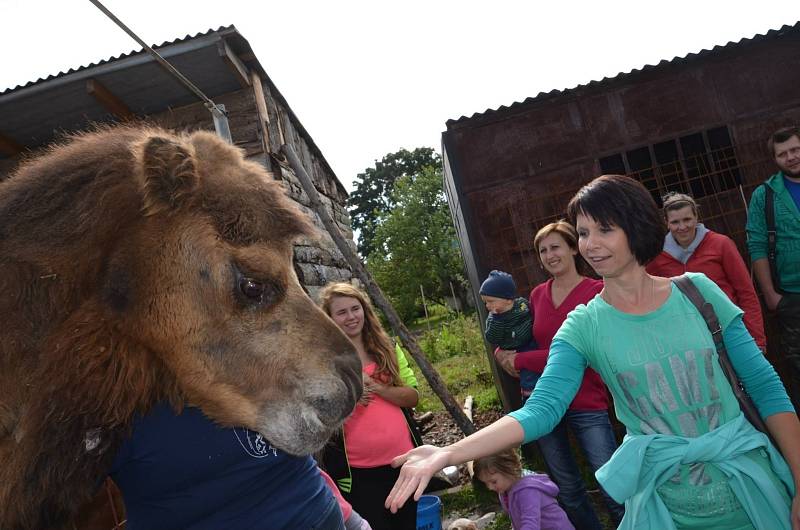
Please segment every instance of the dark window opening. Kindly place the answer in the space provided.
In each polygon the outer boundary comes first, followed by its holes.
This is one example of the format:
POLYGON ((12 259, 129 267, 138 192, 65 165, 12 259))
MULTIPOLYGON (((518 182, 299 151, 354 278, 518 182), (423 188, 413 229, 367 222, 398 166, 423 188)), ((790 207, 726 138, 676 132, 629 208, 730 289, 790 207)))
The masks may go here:
POLYGON ((623 175, 627 173, 622 154, 617 154, 602 158, 599 161, 602 174, 612 174, 623 175))
POLYGON ((738 165, 730 136, 727 127, 721 127, 707 131, 708 139, 712 157, 714 164, 717 168, 720 190, 735 187, 742 183, 742 177, 738 165))
POLYGON ((656 178, 654 165, 648 147, 643 147, 625 153, 630 170, 629 175, 638 180, 649 190, 654 199, 658 201, 659 193, 659 187, 656 178))
POLYGON ((667 191, 676 191, 690 194, 696 198, 700 198, 734 188, 741 184, 742 178, 731 137, 727 127, 723 126, 651 145, 604 157, 597 161, 603 173, 624 173, 640 181, 651 193, 657 204, 661 204, 661 198, 667 191))
POLYGON ((684 172, 681 164, 677 145, 675 141, 669 141, 656 144, 653 147, 658 168, 662 181, 662 185, 668 189, 676 189, 680 187, 684 172))
POLYGON ((683 186, 680 191, 691 194, 693 196, 699 198, 707 195, 703 183, 703 176, 712 173, 712 168, 704 139, 702 133, 697 133, 680 138, 680 143, 685 162, 686 172, 688 181, 687 186, 683 186))

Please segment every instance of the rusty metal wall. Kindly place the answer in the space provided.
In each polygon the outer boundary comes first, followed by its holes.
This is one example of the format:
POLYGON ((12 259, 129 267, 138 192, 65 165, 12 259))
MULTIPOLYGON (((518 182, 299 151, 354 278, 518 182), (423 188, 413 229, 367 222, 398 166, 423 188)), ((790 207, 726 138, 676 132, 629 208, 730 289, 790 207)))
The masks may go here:
MULTIPOLYGON (((521 296, 545 278, 531 249, 533 236, 540 227, 563 216, 566 204, 579 187, 601 173, 600 158, 715 128, 727 127, 734 145, 735 163, 741 175, 744 195, 748 200, 753 188, 775 171, 764 146, 769 133, 779 127, 800 122, 800 69, 780 66, 800 63, 800 31, 776 40, 732 48, 707 59, 686 60, 600 83, 470 118, 451 122, 443 136, 454 171, 452 178, 460 197, 459 207, 470 221, 465 228, 471 240, 472 259, 479 278, 495 267, 514 274, 521 296)), ((711 228, 730 235, 743 251, 745 212, 739 189, 723 190, 700 199, 703 221, 711 228)), ((657 174, 663 169, 655 165, 651 170, 657 174)))

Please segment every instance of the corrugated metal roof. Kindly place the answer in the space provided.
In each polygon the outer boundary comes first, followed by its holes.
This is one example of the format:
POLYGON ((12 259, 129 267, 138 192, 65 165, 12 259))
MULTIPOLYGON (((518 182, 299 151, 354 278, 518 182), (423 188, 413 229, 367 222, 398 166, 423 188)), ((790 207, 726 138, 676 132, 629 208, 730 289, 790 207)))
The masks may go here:
MULTIPOLYGON (((0 92, 0 95, 3 95, 44 82, 95 67, 125 58, 148 53, 143 49, 141 50, 134 50, 93 63, 75 68, 71 68, 65 72, 61 70, 59 73, 50 75, 44 78, 40 78, 34 81, 30 81, 22 85, 18 85, 0 92)), ((214 33, 236 32, 235 26, 231 25, 229 26, 222 26, 215 30, 211 29, 204 32, 200 32, 192 36, 187 34, 185 37, 175 39, 171 41, 166 41, 158 45, 150 45, 155 49, 176 44, 201 37, 210 35, 214 33)))
MULTIPOLYGON (((145 50, 136 50, 97 62, 71 69, 0 92, 0 113, 3 117, 2 133, 24 147, 31 149, 47 144, 60 133, 84 129, 88 124, 115 121, 115 117, 88 95, 85 84, 87 79, 96 78, 124 103, 136 116, 145 116, 196 102, 199 100, 163 68, 145 50)), ((220 55, 218 45, 223 42, 250 68, 255 69, 264 81, 269 84, 271 93, 286 111, 298 133, 302 136, 323 167, 333 176, 340 191, 346 195, 346 190, 320 150, 259 62, 248 42, 234 26, 230 25, 165 42, 153 47, 208 96, 212 98, 242 88, 238 80, 220 55)), ((0 160, 7 157, 0 151, 0 160)))
POLYGON ((621 72, 614 76, 588 82, 569 89, 560 90, 556 89, 546 92, 542 92, 535 96, 527 98, 520 102, 515 102, 507 106, 502 105, 496 109, 486 109, 485 111, 446 121, 448 128, 453 125, 460 124, 466 121, 501 114, 510 111, 518 111, 529 105, 542 102, 555 97, 568 95, 588 89, 592 90, 632 79, 639 75, 670 67, 681 66, 694 61, 711 57, 731 51, 738 47, 757 43, 782 37, 788 34, 800 32, 800 21, 792 25, 785 25, 779 29, 770 30, 764 34, 757 34, 751 38, 743 38, 736 42, 729 42, 724 45, 717 45, 710 49, 704 49, 696 53, 690 53, 683 57, 676 57, 670 60, 663 60, 654 65, 646 65, 639 69, 635 69, 628 72, 621 72))

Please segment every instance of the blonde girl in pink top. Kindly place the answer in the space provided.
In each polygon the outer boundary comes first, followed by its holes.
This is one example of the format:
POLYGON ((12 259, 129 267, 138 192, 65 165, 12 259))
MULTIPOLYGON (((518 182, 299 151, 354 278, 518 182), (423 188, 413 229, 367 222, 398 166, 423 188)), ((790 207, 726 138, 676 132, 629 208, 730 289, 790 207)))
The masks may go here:
POLYGON ((345 499, 376 529, 399 530, 415 530, 417 504, 406 506, 395 514, 384 508, 384 501, 399 475, 399 470, 391 467, 391 461, 415 446, 403 409, 414 407, 419 400, 414 377, 401 377, 401 364, 407 369, 402 351, 396 348, 382 327, 368 298, 363 292, 347 283, 334 283, 326 286, 321 293, 321 304, 325 311, 354 344, 361 360, 364 385, 364 396, 344 425, 342 436, 333 440, 325 450, 322 463, 336 483, 345 499))

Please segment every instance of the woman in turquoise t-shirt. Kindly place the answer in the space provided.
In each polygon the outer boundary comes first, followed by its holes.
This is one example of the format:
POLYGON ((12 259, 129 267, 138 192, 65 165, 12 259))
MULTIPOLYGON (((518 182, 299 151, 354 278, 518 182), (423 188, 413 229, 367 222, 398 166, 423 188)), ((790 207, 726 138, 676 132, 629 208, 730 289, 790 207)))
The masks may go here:
POLYGON ((620 529, 670 530, 674 528, 788 530, 800 530, 800 502, 795 494, 800 476, 800 424, 781 383, 742 323, 742 313, 715 284, 699 273, 689 276, 716 311, 731 361, 784 456, 744 419, 732 390, 721 371, 711 335, 697 309, 668 279, 647 275, 644 266, 660 252, 665 228, 654 201, 643 185, 625 176, 602 176, 582 188, 570 202, 567 213, 578 229, 580 252, 605 282, 601 295, 572 312, 553 340, 547 365, 533 395, 523 407, 482 430, 448 447, 420 447, 395 460, 396 465, 405 464, 385 505, 394 510, 410 496, 419 497, 431 475, 440 468, 481 457, 535 439, 550 431, 559 421, 578 388, 584 369, 590 366, 599 373, 613 394, 617 416, 626 426, 628 435, 609 463, 597 472, 598 481, 618 502, 625 502, 626 510, 620 529))

